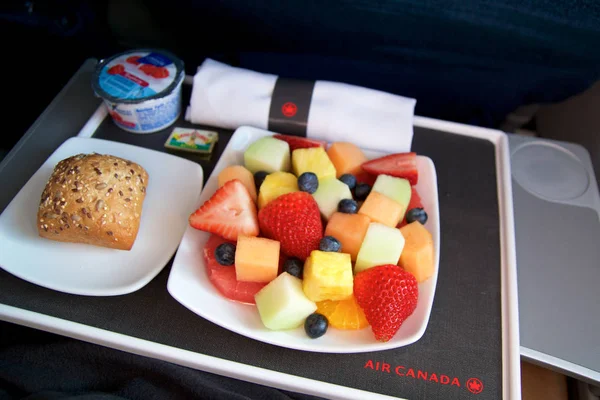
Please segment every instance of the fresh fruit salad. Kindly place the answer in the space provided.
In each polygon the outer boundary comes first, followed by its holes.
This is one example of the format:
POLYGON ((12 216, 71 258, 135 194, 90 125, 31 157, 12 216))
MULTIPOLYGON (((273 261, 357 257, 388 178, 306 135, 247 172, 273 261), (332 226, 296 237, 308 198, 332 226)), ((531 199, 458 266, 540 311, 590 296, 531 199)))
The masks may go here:
POLYGON ((358 330, 370 327, 376 340, 388 342, 416 309, 419 298, 419 284, 434 275, 434 251, 432 234, 424 227, 428 217, 415 186, 418 182, 417 155, 413 152, 394 154, 369 160, 359 147, 347 142, 327 143, 317 140, 278 134, 257 139, 244 152, 243 165, 231 165, 219 171, 217 191, 189 217, 191 227, 213 234, 204 246, 205 268, 210 281, 221 294, 230 300, 254 305, 266 329, 287 330, 303 326, 307 336, 316 339, 326 334, 329 329, 358 330))

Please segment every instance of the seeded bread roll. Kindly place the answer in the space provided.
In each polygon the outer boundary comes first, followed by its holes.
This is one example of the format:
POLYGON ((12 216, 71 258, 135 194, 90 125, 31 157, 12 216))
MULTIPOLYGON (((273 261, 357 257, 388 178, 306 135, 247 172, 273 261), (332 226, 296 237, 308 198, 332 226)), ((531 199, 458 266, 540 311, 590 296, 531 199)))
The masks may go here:
POLYGON ((148 175, 144 168, 130 161, 109 155, 91 154, 80 154, 60 161, 56 166, 42 194, 37 217, 39 235, 48 239, 65 242, 82 243, 124 250, 131 250, 137 235, 148 182, 148 175))

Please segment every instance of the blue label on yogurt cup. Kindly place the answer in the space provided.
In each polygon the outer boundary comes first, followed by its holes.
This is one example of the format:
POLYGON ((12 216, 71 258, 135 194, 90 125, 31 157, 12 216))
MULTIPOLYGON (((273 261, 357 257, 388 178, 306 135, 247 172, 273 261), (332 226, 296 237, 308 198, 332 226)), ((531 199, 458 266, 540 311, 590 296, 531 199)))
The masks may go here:
POLYGON ((96 68, 92 82, 92 86, 96 95, 103 99, 114 122, 123 129, 135 133, 150 133, 163 129, 175 122, 181 111, 181 88, 185 74, 183 62, 169 52, 147 49, 140 49, 125 52, 101 61, 96 68))
POLYGON ((116 102, 121 101, 133 103, 152 98, 158 98, 168 94, 180 83, 184 76, 183 63, 170 53, 151 50, 132 50, 115 56, 101 63, 97 69, 93 84, 96 94, 105 99, 116 102))
POLYGON ((114 97, 124 99, 140 99, 149 97, 155 95, 157 92, 148 86, 144 87, 142 82, 135 80, 129 79, 120 75, 110 75, 107 70, 103 70, 100 74, 99 81, 100 86, 105 92, 114 97))

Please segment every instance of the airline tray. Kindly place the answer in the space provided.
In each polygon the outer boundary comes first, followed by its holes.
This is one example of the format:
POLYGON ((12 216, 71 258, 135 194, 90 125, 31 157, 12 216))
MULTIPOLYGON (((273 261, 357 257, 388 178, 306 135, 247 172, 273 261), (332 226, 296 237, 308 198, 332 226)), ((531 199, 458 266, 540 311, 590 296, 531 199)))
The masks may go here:
MULTIPOLYGON (((147 285, 131 294, 107 297, 76 296, 42 288, 0 270, 0 319, 209 372, 283 389, 331 398, 356 399, 402 398, 487 399, 520 399, 519 347, 515 250, 508 141, 502 132, 424 118, 416 117, 413 150, 432 159, 437 169, 441 227, 441 252, 437 290, 427 330, 420 340, 406 347, 378 352, 354 354, 320 354, 286 349, 253 340, 228 331, 194 314, 171 297, 166 288, 171 262, 147 285)), ((130 134, 116 127, 89 87, 95 60, 88 60, 0 165, 0 177, 4 189, 0 195, 0 212, 5 208, 18 191, 54 150, 70 137, 79 135, 122 142, 166 152, 163 145, 173 127, 151 135, 130 134)), ((231 135, 231 131, 206 127, 218 131, 220 138, 211 158, 207 160, 192 153, 172 153, 199 163, 208 177, 231 135)), ((184 89, 184 104, 188 103, 190 88, 188 84, 184 89)), ((180 118, 175 126, 192 127, 180 118)))

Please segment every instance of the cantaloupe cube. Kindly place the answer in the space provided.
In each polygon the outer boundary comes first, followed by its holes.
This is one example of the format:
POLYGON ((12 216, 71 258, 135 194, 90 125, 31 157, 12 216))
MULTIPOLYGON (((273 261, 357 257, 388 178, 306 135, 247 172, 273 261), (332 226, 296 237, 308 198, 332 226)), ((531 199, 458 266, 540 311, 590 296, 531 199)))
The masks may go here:
POLYGON ((410 183, 407 179, 395 177, 387 175, 378 175, 371 191, 380 193, 397 202, 403 206, 403 210, 401 218, 404 218, 404 216, 411 199, 412 189, 410 183))
POLYGON ((239 236, 237 241, 235 257, 235 262, 236 278, 239 281, 252 282, 269 282, 276 278, 278 273, 280 246, 278 241, 257 237, 239 236))
POLYGON ((336 212, 330 217, 325 230, 325 235, 335 237, 341 244, 341 252, 350 254, 352 261, 355 261, 359 250, 368 228, 370 220, 367 216, 359 214, 349 214, 336 212))
POLYGON ((433 239, 431 234, 419 221, 415 221, 399 229, 405 239, 405 245, 398 264, 407 271, 413 274, 419 283, 429 279, 434 273, 434 256, 433 239))
POLYGON ((218 186, 220 187, 224 185, 228 181, 236 179, 240 180, 243 185, 247 188, 251 198, 255 201, 257 200, 257 196, 253 174, 249 170, 242 166, 238 165, 233 165, 225 168, 219 173, 218 178, 218 186))
POLYGON ((303 274, 303 289, 305 294, 310 300, 315 302, 326 300, 342 300, 347 298, 353 294, 353 278, 351 258, 349 254, 333 252, 326 252, 318 250, 314 250, 305 262, 303 274))
POLYGON ((363 203, 358 212, 358 214, 367 216, 372 222, 378 222, 391 227, 396 227, 403 217, 406 207, 382 194, 378 192, 371 191, 367 198, 363 203))
POLYGON ((361 165, 368 160, 367 158, 359 147, 352 143, 346 142, 334 142, 327 151, 329 157, 336 169, 338 178, 344 174, 351 174, 355 175, 361 172, 361 165))

